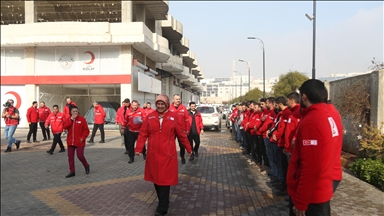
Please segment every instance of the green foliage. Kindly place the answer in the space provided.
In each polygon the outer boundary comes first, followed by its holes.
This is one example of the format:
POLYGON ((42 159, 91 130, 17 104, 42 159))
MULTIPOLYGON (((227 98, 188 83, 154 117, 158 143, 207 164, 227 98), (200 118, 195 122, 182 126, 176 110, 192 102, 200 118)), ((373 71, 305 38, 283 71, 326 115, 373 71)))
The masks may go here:
POLYGON ((255 88, 250 91, 248 91, 245 95, 235 98, 232 100, 228 102, 230 104, 236 102, 241 102, 245 101, 252 100, 258 101, 260 97, 261 99, 263 95, 263 92, 257 88, 255 88))
POLYGON ((361 141, 360 139, 360 144, 361 146, 359 150, 360 150, 360 155, 365 158, 370 158, 380 160, 384 163, 384 135, 381 131, 382 127, 383 129, 384 122, 382 122, 380 127, 374 126, 365 125, 363 129, 363 135, 361 141))
POLYGON ((286 74, 280 75, 279 80, 272 88, 275 97, 282 96, 286 96, 291 93, 297 90, 305 81, 309 79, 306 75, 297 71, 293 71, 295 72, 290 72, 286 74))
POLYGON ((360 158, 354 162, 349 165, 350 166, 350 170, 359 178, 373 185, 378 187, 382 190, 384 190, 384 164, 382 161, 378 160, 374 160, 370 159, 360 158))

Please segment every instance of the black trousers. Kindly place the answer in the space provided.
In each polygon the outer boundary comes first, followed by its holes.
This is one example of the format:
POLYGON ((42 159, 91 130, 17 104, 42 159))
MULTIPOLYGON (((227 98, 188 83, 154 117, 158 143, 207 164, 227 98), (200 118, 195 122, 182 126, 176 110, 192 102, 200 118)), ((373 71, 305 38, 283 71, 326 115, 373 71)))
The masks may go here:
MULTIPOLYGON (((327 202, 315 204, 309 204, 307 209, 305 213, 306 216, 330 216, 331 214, 330 201, 327 201, 327 202)), ((293 204, 291 199, 290 197, 289 206, 289 215, 291 216, 295 216, 295 214, 293 212, 293 204)))
POLYGON ((251 153, 253 147, 252 138, 250 132, 248 132, 244 130, 244 138, 246 139, 247 147, 247 151, 251 153))
POLYGON ((191 146, 193 152, 198 152, 198 151, 200 144, 200 135, 196 132, 191 132, 188 136, 189 142, 191 146), (193 147, 193 142, 195 142, 195 147, 193 147))
POLYGON ((251 146, 252 144, 251 149, 252 160, 253 158, 255 162, 258 161, 257 152, 257 146, 258 140, 257 135, 251 135, 251 141, 252 139, 251 146))
POLYGON ((32 134, 33 136, 33 141, 36 141, 37 131, 37 122, 33 123, 30 123, 29 126, 29 131, 27 136, 27 140, 30 140, 32 134))
POLYGON ((161 185, 154 184, 157 195, 159 202, 158 206, 156 211, 161 214, 167 214, 168 212, 169 202, 170 186, 159 186, 161 185))
POLYGON ((44 139, 50 139, 50 133, 49 126, 46 128, 44 125, 45 122, 39 122, 40 128, 41 128, 44 139))
MULTIPOLYGON (((125 141, 125 145, 127 152, 128 150, 128 155, 130 158, 134 158, 135 154, 134 150, 135 146, 135 141, 136 143, 139 133, 140 132, 135 132, 129 131, 126 127, 124 133, 125 141)), ((144 148, 142 152, 144 155, 146 152, 146 148, 144 145, 144 148)))
POLYGON ((59 144, 61 150, 64 150, 65 149, 61 139, 61 133, 57 133, 59 134, 53 134, 54 138, 53 136, 53 141, 50 151, 53 152, 54 152, 55 149, 57 144, 59 144))
POLYGON ((284 147, 277 147, 281 149, 281 162, 283 177, 283 181, 282 183, 285 188, 286 188, 286 180, 288 168, 288 161, 287 156, 284 152, 283 154, 284 147))
POLYGON ((180 149, 180 157, 183 158, 185 157, 185 148, 181 141, 180 142, 179 138, 177 138, 180 149))
POLYGON ((94 124, 91 137, 91 138, 89 139, 93 141, 96 133, 99 128, 100 130, 101 136, 101 140, 104 141, 105 141, 104 125, 105 124, 94 124))
POLYGON ((262 135, 257 135, 257 141, 258 139, 257 145, 257 149, 258 163, 262 164, 263 160, 264 161, 264 165, 268 167, 270 166, 269 163, 266 153, 266 149, 262 135))

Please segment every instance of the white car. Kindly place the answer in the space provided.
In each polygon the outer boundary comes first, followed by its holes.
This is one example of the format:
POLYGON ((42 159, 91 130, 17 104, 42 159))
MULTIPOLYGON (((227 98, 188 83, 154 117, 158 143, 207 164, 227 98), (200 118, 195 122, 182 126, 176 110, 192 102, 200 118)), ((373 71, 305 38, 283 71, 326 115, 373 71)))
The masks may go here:
POLYGON ((219 108, 213 105, 200 105, 197 109, 201 114, 203 122, 204 127, 215 128, 216 131, 219 131, 221 128, 221 124, 222 114, 219 108))

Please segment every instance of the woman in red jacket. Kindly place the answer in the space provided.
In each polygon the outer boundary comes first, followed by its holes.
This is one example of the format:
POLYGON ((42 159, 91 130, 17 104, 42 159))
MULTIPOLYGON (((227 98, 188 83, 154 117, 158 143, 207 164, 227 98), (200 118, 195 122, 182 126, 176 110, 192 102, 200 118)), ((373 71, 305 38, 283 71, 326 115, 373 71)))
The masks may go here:
POLYGON ((181 143, 183 144, 189 155, 191 155, 192 150, 183 127, 177 119, 179 114, 169 111, 169 99, 167 95, 161 94, 156 98, 156 110, 148 114, 141 128, 135 149, 136 155, 140 156, 146 141, 148 138, 147 154, 144 175, 144 180, 153 182, 155 187, 159 202, 155 215, 162 215, 167 214, 169 202, 170 185, 178 185, 178 164, 175 140, 176 136, 180 139, 181 143))
POLYGON ((48 131, 49 129, 49 125, 51 125, 52 133, 54 137, 53 142, 51 148, 46 152, 52 155, 56 147, 57 143, 59 144, 61 150, 58 153, 65 152, 65 149, 61 139, 61 135, 63 131, 63 123, 65 120, 64 114, 60 112, 59 113, 59 109, 58 105, 54 105, 53 108, 53 112, 49 114, 50 115, 46 118, 45 125, 45 129, 46 127, 48 131))
POLYGON ((67 140, 68 160, 70 169, 70 173, 65 177, 67 178, 75 176, 75 170, 74 155, 76 149, 78 159, 80 160, 85 168, 86 175, 90 173, 90 167, 85 158, 84 153, 85 143, 86 139, 90 132, 85 118, 79 115, 77 107, 72 107, 71 112, 71 117, 65 120, 62 128, 68 130, 67 140))

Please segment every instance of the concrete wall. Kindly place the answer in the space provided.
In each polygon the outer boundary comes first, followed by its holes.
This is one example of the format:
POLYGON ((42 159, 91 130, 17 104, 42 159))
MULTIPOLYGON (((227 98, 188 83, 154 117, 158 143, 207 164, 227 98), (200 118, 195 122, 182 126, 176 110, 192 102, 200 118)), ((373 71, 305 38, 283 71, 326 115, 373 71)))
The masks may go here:
MULTIPOLYGON (((368 74, 333 81, 329 82, 325 82, 326 88, 327 86, 329 96, 328 98, 333 101, 336 106, 336 108, 340 110, 340 106, 338 108, 335 102, 342 92, 341 89, 346 86, 350 85, 358 81, 364 81, 366 90, 369 95, 370 107, 369 119, 364 120, 364 116, 361 116, 361 122, 357 123, 351 119, 347 117, 342 115, 342 119, 344 128, 343 151, 349 152, 355 154, 359 154, 359 148, 360 146, 358 138, 356 134, 352 134, 351 130, 355 129, 361 130, 359 125, 363 126, 366 122, 372 122, 376 126, 380 126, 383 121, 384 123, 384 69, 379 71, 375 71, 368 74)), ((359 98, 355 101, 351 101, 351 103, 360 103, 359 98)), ((364 89, 356 89, 356 91, 364 91, 364 89)), ((382 131, 384 134, 384 127, 382 131)))

